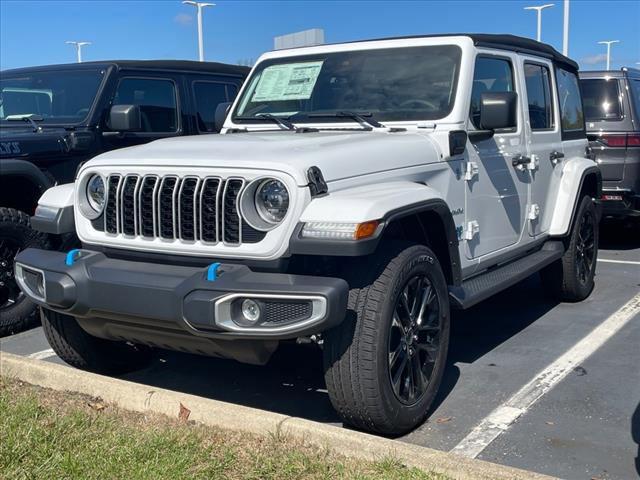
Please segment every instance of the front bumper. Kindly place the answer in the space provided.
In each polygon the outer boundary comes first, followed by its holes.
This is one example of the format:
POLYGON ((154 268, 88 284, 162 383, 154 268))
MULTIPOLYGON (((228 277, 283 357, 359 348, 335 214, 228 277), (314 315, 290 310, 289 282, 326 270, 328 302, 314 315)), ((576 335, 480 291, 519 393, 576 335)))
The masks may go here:
MULTIPOLYGON (((16 257, 16 278, 22 289, 32 300, 48 308, 76 317, 85 329, 101 337, 136 341, 139 336, 142 343, 162 343, 162 331, 166 331, 168 337, 177 332, 194 336, 221 340, 248 339, 282 340, 319 333, 340 323, 345 316, 349 285, 342 279, 284 274, 255 272, 243 265, 223 264, 208 269, 114 259, 95 251, 81 250, 69 255, 63 253, 36 249, 26 249, 16 257), (242 302, 247 299, 255 301, 260 306, 260 317, 257 322, 249 322, 242 315, 242 302), (152 333, 156 341, 144 342, 152 333)), ((167 339, 167 347, 177 348, 167 339)))

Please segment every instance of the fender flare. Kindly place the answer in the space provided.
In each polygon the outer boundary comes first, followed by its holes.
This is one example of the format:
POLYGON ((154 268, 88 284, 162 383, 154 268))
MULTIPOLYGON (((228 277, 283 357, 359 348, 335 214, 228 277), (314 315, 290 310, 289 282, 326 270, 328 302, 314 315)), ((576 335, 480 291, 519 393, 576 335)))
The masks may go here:
POLYGON ((558 201, 551 222, 549 230, 550 235, 556 237, 560 237, 565 235, 571 231, 574 221, 580 198, 580 193, 584 187, 585 179, 591 175, 596 175, 596 201, 599 202, 602 191, 602 177, 600 169, 593 161, 583 158, 577 158, 568 163, 563 171, 563 176, 558 194, 558 201), (567 208, 570 204, 572 208, 567 208))
POLYGON ((394 221, 412 215, 428 212, 433 212, 441 219, 445 233, 453 284, 458 285, 461 281, 461 268, 458 244, 458 237, 450 208, 439 192, 426 185, 405 181, 349 189, 314 199, 304 212, 290 239, 289 251, 290 255, 308 255, 349 257, 370 255, 375 252, 387 226, 394 221), (359 241, 345 240, 301 238, 301 234, 304 223, 311 221, 338 221, 359 223, 372 220, 380 220, 381 226, 374 237, 359 241))
POLYGON ((31 225, 34 230, 52 234, 63 234, 75 232, 74 205, 74 198, 75 186, 73 182, 67 184, 59 185, 46 190, 39 200, 35 213, 31 218, 31 225))
POLYGON ((4 178, 13 176, 27 178, 34 184, 37 186, 41 193, 54 186, 54 181, 50 178, 32 162, 16 159, 3 159, 0 174, 4 178))

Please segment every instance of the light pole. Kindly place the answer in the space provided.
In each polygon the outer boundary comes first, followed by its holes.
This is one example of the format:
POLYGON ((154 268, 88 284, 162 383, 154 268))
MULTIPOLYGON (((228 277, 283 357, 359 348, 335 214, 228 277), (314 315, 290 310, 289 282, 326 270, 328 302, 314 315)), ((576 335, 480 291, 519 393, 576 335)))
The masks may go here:
POLYGON ((563 29, 563 52, 562 52, 564 56, 568 56, 569 42, 569 0, 564 0, 564 6, 563 29))
POLYGON ((199 57, 199 61, 204 61, 203 33, 202 13, 203 7, 214 6, 216 5, 214 3, 210 3, 198 2, 190 0, 185 0, 181 3, 195 6, 197 9, 197 17, 198 37, 199 57))
POLYGON ((541 20, 542 10, 554 6, 554 4, 544 4, 546 5, 524 7, 525 10, 536 10, 537 12, 537 41, 541 41, 541 20))
POLYGON ((76 47, 77 59, 77 63, 82 63, 82 47, 86 45, 91 45, 91 42, 81 41, 80 42, 76 41, 67 41, 64 43, 68 44, 73 45, 76 47))
POLYGON ((611 45, 620 42, 619 40, 611 40, 609 41, 599 41, 598 44, 603 44, 607 46, 607 55, 606 66, 606 70, 610 70, 610 59, 611 45))

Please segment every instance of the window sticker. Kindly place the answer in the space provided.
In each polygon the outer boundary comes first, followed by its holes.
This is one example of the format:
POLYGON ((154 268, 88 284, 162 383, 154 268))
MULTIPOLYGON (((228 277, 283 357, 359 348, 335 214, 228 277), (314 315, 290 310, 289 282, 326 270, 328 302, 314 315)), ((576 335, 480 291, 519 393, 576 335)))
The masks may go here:
POLYGON ((310 98, 323 64, 323 60, 314 62, 298 63, 279 65, 275 65, 265 68, 262 73, 251 102, 279 101, 292 100, 306 100, 310 98))

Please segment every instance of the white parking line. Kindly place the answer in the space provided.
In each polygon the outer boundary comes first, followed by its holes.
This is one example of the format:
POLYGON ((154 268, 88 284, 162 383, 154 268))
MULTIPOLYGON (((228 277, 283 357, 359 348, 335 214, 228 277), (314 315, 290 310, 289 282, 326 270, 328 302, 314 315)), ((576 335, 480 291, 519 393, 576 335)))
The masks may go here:
POLYGON ((640 265, 640 261, 630 261, 622 260, 606 259, 598 258, 597 261, 599 262, 608 263, 621 264, 640 265))
POLYGON ((28 358, 30 358, 38 360, 42 360, 56 355, 52 348, 50 348, 45 350, 37 352, 27 355, 28 358))
POLYGON ((599 348, 629 322, 634 316, 640 312, 640 293, 638 293, 620 309, 613 314, 565 353, 540 372, 530 381, 510 398, 494 410, 460 442, 451 451, 471 458, 475 458, 500 435, 504 432, 540 398, 563 379, 571 371, 599 348))

